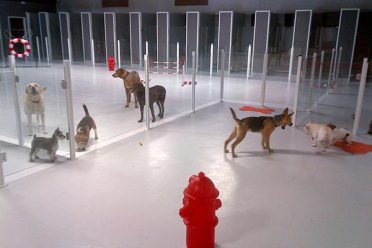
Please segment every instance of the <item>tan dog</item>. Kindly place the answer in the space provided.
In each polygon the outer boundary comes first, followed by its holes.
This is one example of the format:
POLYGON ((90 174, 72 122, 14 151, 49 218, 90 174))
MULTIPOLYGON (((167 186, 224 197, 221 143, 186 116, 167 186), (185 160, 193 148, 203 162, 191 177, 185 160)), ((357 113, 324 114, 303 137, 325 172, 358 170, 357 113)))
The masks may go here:
POLYGON ((45 108, 43 94, 47 89, 48 88, 42 87, 37 83, 33 82, 31 82, 26 86, 25 93, 23 97, 23 101, 24 111, 27 117, 27 119, 28 135, 32 136, 32 115, 35 114, 37 119, 37 123, 40 127, 40 117, 41 119, 41 123, 42 131, 43 133, 47 133, 45 126, 45 108))
MULTIPOLYGON (((125 91, 126 93, 127 102, 126 103, 125 108, 128 108, 131 101, 131 94, 130 90, 126 87, 126 82, 130 84, 140 82, 140 78, 138 72, 134 71, 128 72, 126 69, 122 68, 118 68, 112 76, 115 78, 119 78, 123 79, 125 91)), ((135 102, 135 108, 138 108, 138 103, 136 94, 134 94, 135 102)))
POLYGON ((236 146, 244 139, 248 131, 255 132, 260 132, 262 135, 262 140, 261 142, 262 148, 272 152, 272 150, 270 147, 270 137, 272 133, 276 127, 281 126, 284 130, 286 125, 292 126, 291 117, 294 113, 288 114, 288 108, 284 109, 283 114, 272 116, 247 117, 242 119, 238 119, 233 109, 231 107, 230 110, 235 124, 231 134, 224 144, 224 152, 228 153, 227 145, 228 145, 230 141, 236 138, 234 142, 231 147, 232 149, 232 156, 237 157, 235 150, 236 146))
POLYGON ((85 104, 83 104, 83 108, 85 113, 85 115, 79 123, 77 127, 77 132, 75 136, 75 141, 77 145, 77 150, 81 151, 86 149, 88 145, 89 138, 91 129, 93 129, 95 133, 95 139, 98 139, 97 130, 96 124, 94 120, 89 114, 88 110, 85 104))

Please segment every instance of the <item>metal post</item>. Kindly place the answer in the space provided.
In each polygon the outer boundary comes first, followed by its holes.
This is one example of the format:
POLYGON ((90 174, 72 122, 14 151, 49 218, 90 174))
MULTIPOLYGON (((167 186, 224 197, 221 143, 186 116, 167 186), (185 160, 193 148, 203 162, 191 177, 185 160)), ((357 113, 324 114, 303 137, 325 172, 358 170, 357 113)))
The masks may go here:
POLYGON ((148 42, 147 40, 146 42, 145 45, 146 43, 145 52, 146 52, 145 55, 149 55, 148 42))
POLYGON ((95 52, 94 47, 94 41, 95 40, 91 39, 91 55, 92 65, 95 66, 95 55, 94 50, 95 52))
POLYGON ((296 117, 297 115, 298 103, 300 88, 301 71, 302 61, 302 56, 298 56, 297 70, 296 77, 295 90, 294 107, 293 105, 294 110, 294 114, 293 121, 295 127, 297 119, 296 117))
POLYGON ((21 115, 18 93, 19 84, 18 79, 16 75, 15 58, 13 55, 9 55, 8 57, 10 69, 11 71, 11 77, 13 88, 13 97, 15 113, 17 129, 18 144, 23 147, 24 143, 22 128, 21 115))
POLYGON ((268 62, 268 54, 266 50, 264 54, 263 67, 262 79, 261 88, 261 96, 260 100, 261 106, 264 106, 265 101, 266 87, 267 70, 268 62))
POLYGON ((210 76, 212 76, 213 72, 213 52, 214 48, 213 47, 213 43, 211 43, 210 48, 210 76))
POLYGON ((49 51, 48 39, 49 38, 45 37, 45 42, 46 50, 47 62, 48 66, 50 62, 49 51))
POLYGON ((72 56, 73 57, 72 53, 72 49, 71 42, 70 38, 67 38, 68 51, 69 59, 70 63, 72 63, 72 58, 73 60, 72 56))
POLYGON ((249 45, 248 50, 247 66, 247 77, 248 79, 250 75, 251 61, 251 57, 252 49, 251 45, 249 45))
POLYGON ((40 47, 39 38, 40 37, 36 36, 37 50, 39 64, 41 62, 40 47))
POLYGON ((145 56, 144 54, 145 70, 145 97, 146 113, 145 111, 146 117, 146 129, 149 130, 150 128, 150 119, 149 102, 149 56, 147 53, 145 56))
POLYGON ((342 49, 344 48, 340 47, 338 55, 338 58, 336 70, 335 83, 337 84, 339 73, 340 61, 341 63, 342 49))
POLYGON ((177 42, 177 51, 175 52, 177 52, 176 56, 177 56, 176 62, 177 76, 179 73, 179 42, 177 42))
POLYGON ((64 67, 64 75, 65 87, 63 87, 66 91, 67 116, 68 124, 69 141, 70 153, 70 159, 72 160, 76 159, 76 154, 75 141, 74 139, 75 135, 73 111, 72 95, 72 91, 71 70, 71 63, 68 59, 63 61, 64 67))
POLYGON ((338 51, 339 50, 335 49, 335 53, 333 65, 332 74, 332 80, 331 80, 334 85, 335 85, 335 78, 337 63, 338 55, 338 51))
POLYGON ((320 65, 319 72, 318 84, 318 88, 322 87, 321 86, 322 73, 323 69, 324 57, 325 52, 324 54, 324 49, 321 53, 320 65))
POLYGON ((330 86, 332 74, 333 60, 334 62, 335 49, 332 49, 331 61, 330 62, 329 72, 327 84, 327 88, 331 87, 330 86))
POLYGON ((2 188, 6 186, 7 186, 5 182, 3 170, 3 160, 5 156, 5 153, 2 153, 0 148, 0 188, 2 188))
POLYGON ((221 69, 221 77, 220 94, 220 102, 223 102, 224 90, 224 79, 225 63, 225 51, 226 50, 222 49, 221 54, 221 63, 220 67, 221 65, 220 71, 221 69))
POLYGON ((121 66, 121 55, 120 44, 120 40, 117 40, 117 48, 118 46, 117 51, 118 65, 117 65, 119 69, 121 66))
POLYGON ((293 45, 290 50, 290 58, 289 69, 288 80, 288 84, 292 83, 291 82, 292 73, 293 63, 294 49, 293 45))
POLYGON ((195 51, 192 51, 192 111, 195 112, 195 84, 196 68, 196 56, 195 51))
POLYGON ((358 95, 356 108, 354 121, 352 133, 354 137, 355 135, 356 137, 359 126, 362 109, 363 103, 364 93, 367 75, 368 67, 368 58, 364 58, 363 63, 362 71, 361 76, 361 80, 360 82, 358 95))

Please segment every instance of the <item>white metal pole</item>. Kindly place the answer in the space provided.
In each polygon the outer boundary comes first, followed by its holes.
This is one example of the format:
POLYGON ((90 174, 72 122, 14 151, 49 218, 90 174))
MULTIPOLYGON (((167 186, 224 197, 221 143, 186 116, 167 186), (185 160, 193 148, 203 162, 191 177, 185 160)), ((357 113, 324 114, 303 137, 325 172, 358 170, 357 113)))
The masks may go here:
POLYGON ((72 56, 73 57, 72 53, 72 49, 71 42, 70 38, 67 38, 68 51, 69 59, 70 63, 72 63, 72 58, 73 60, 72 56))
MULTIPOLYGON (((17 131, 18 143, 20 146, 24 145, 24 142, 22 129, 21 114, 18 93, 19 84, 17 75, 16 74, 15 58, 13 55, 9 55, 8 57, 11 73, 11 77, 13 88, 13 96, 15 115, 16 119, 17 131)), ((31 129, 32 131, 32 127, 28 127, 31 129)))
POLYGON ((71 70, 71 63, 68 59, 63 61, 64 67, 64 75, 65 85, 66 95, 67 111, 68 129, 69 137, 70 155, 70 159, 72 160, 76 159, 76 154, 75 141, 74 139, 75 135, 73 111, 72 91, 71 70))
POLYGON ((355 116, 352 133, 354 137, 355 136, 356 136, 359 127, 362 109, 363 103, 364 93, 367 75, 368 67, 368 58, 364 58, 363 63, 362 71, 361 75, 361 79, 360 83, 359 88, 357 103, 356 107, 355 116))
POLYGON ((332 49, 332 53, 331 58, 329 70, 328 80, 327 85, 328 83, 327 88, 329 88, 330 87, 332 74, 333 63, 334 59, 335 49, 332 49))
POLYGON ((144 57, 145 65, 145 95, 146 115, 146 129, 149 130, 150 128, 150 121, 149 100, 149 56, 147 53, 144 57))
POLYGON ((317 53, 315 53, 317 52, 313 53, 312 64, 310 78, 310 87, 309 91, 310 89, 309 100, 309 108, 311 111, 312 101, 312 93, 314 85, 315 68, 316 64, 316 59, 317 53))
POLYGON ((338 55, 338 51, 336 47, 335 52, 335 54, 333 63, 332 76, 331 80, 334 85, 335 83, 335 78, 337 63, 338 55))
POLYGON ((146 41, 145 45, 146 43, 145 50, 146 53, 144 54, 147 55, 149 54, 149 50, 148 47, 149 49, 148 45, 148 41, 146 41))
POLYGON ((225 63, 225 51, 226 50, 222 49, 221 54, 221 64, 220 62, 221 69, 220 67, 221 73, 221 77, 220 94, 220 102, 223 102, 224 92, 224 79, 225 63))
POLYGON ((195 100, 196 102, 195 95, 195 85, 196 69, 196 55, 195 51, 192 51, 192 111, 195 112, 195 100))
POLYGON ((290 60, 289 67, 288 80, 288 84, 292 83, 291 82, 292 73, 293 63, 294 49, 293 45, 290 50, 290 60))
POLYGON ((117 65, 119 69, 121 66, 121 53, 120 44, 120 40, 117 40, 117 54, 118 52, 117 56, 118 60, 118 65, 117 65))
POLYGON ((39 38, 40 37, 36 36, 37 50, 39 64, 41 62, 40 47, 39 38))
POLYGON ((177 49, 176 53, 177 51, 176 56, 177 56, 176 58, 176 62, 177 76, 179 73, 179 50, 180 52, 179 48, 180 50, 179 46, 179 42, 177 42, 177 49))
POLYGON ((1 155, 0 160, 0 188, 2 188, 6 186, 7 186, 5 182, 3 170, 3 158, 5 157, 5 153, 2 153, 1 148, 0 149, 0 157, 1 155))
POLYGON ((319 72, 318 84, 318 88, 322 87, 321 86, 322 74, 323 69, 324 57, 324 53, 325 55, 324 49, 321 53, 320 65, 319 72))
POLYGON ((339 73, 340 61, 341 63, 342 49, 344 48, 340 47, 339 50, 337 64, 335 79, 335 83, 337 84, 339 73))
POLYGON ((45 42, 46 50, 47 62, 48 66, 50 62, 49 52, 48 39, 49 38, 45 37, 45 42))
POLYGON ((94 50, 95 52, 94 45, 94 41, 95 40, 91 39, 91 55, 92 65, 95 66, 95 53, 94 50))
POLYGON ((261 106, 264 106, 265 101, 266 87, 267 70, 268 62, 268 54, 266 50, 264 54, 263 67, 262 77, 261 90, 261 96, 260 100, 261 106))
POLYGON ((298 103, 300 88, 301 71, 302 61, 302 56, 298 56, 297 70, 296 77, 295 90, 294 107, 293 105, 294 111, 294 116, 293 120, 294 126, 296 126, 298 103))
POLYGON ((251 43, 248 47, 248 51, 247 66, 247 77, 248 79, 250 75, 251 61, 251 56, 252 50, 251 43))
POLYGON ((210 48, 210 76, 212 76, 213 72, 213 52, 214 48, 213 45, 214 47, 213 43, 211 43, 210 48))

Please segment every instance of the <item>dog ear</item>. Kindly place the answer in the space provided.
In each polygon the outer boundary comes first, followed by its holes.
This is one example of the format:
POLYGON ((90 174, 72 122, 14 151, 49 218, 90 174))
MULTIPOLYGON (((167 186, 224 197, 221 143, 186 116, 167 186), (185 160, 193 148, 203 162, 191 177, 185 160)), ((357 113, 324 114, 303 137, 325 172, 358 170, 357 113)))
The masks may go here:
POLYGON ((332 130, 336 128, 336 126, 335 125, 331 123, 327 123, 326 126, 332 129, 332 130))
POLYGON ((288 115, 291 116, 295 113, 293 111, 291 114, 288 115))
POLYGON ((288 115, 288 107, 287 107, 284 109, 282 114, 287 115, 288 115))

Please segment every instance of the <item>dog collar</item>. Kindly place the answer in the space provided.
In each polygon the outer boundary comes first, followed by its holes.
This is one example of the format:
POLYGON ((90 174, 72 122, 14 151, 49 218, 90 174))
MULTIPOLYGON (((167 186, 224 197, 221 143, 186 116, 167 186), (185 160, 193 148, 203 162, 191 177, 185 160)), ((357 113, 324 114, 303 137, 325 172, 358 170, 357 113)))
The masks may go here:
POLYGON ((129 74, 128 70, 127 73, 125 77, 122 79, 126 79, 129 74))
POLYGON ((40 103, 40 99, 39 101, 31 101, 34 103, 40 103))

